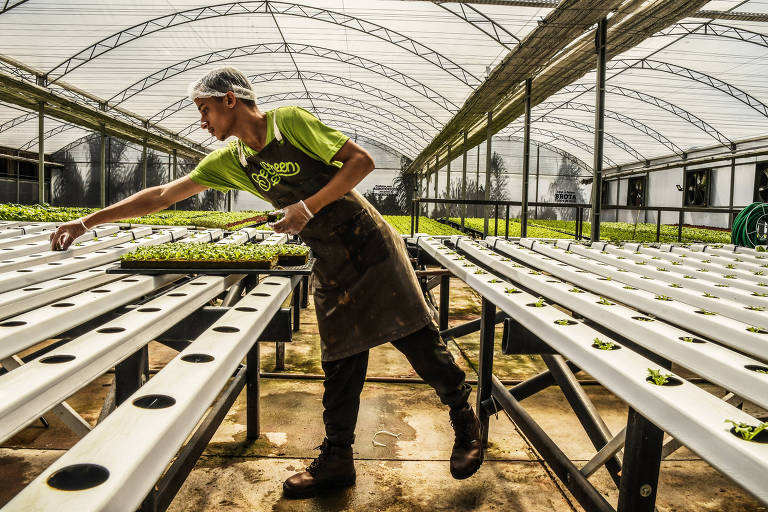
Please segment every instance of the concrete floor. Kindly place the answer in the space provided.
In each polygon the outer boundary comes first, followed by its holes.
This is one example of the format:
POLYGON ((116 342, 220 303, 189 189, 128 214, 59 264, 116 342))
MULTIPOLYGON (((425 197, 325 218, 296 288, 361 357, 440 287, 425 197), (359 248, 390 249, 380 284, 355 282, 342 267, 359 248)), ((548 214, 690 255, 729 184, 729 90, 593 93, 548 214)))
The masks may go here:
MULTIPOLYGON (((309 500, 286 500, 281 497, 281 481, 305 467, 318 452, 313 448, 322 442, 322 381, 267 377, 261 381, 262 438, 251 443, 245 439, 245 398, 241 394, 172 504, 170 511, 416 511, 455 510, 574 511, 582 510, 504 413, 491 419, 490 443, 485 462, 476 475, 464 481, 453 480, 447 468, 453 437, 446 411, 430 388, 423 384, 367 383, 363 393, 354 449, 357 462, 358 482, 353 488, 309 500), (400 435, 396 438, 380 435, 376 438, 387 446, 373 446, 373 434, 381 429, 400 435)), ((657 504, 660 511, 699 511, 750 512, 768 509, 684 447, 663 462, 657 504)), ((38 421, 0 446, 0 507, 78 440, 52 416, 47 430, 38 421)), ((578 466, 585 463, 595 452, 559 390, 553 387, 523 402, 529 412, 578 466)), ((312 307, 302 313, 302 328, 286 352, 286 372, 313 375, 321 374, 317 328, 312 307)), ((403 355, 389 344, 371 351, 368 376, 416 377, 403 355)), ((112 377, 104 375, 71 397, 68 402, 94 425, 112 377)), ((593 385, 584 387, 613 433, 626 423, 627 407, 603 387, 593 385)), ((496 356, 494 373, 502 379, 524 379, 544 369, 541 359, 534 356, 496 356)), ((452 279, 451 324, 461 323, 478 316, 480 299, 458 281, 452 279)), ((477 378, 472 368, 477 362, 478 334, 474 334, 449 343, 449 348, 470 379, 477 378)), ((618 494, 606 471, 601 470, 589 478, 614 506, 618 494)), ((175 353, 153 342, 150 347, 153 368, 160 369, 175 353)), ((262 344, 262 372, 274 371, 274 344, 262 344)), ((712 386, 709 390, 716 394, 722 392, 712 386)))

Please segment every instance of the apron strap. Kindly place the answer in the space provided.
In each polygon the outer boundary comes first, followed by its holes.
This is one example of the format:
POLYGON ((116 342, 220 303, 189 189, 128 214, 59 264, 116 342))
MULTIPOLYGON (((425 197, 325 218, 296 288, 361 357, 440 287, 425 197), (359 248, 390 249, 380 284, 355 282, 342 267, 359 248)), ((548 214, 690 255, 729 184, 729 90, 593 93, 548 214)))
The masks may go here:
POLYGON ((275 138, 278 142, 282 142, 282 136, 276 121, 278 108, 277 110, 276 108, 273 113, 273 133, 275 138))

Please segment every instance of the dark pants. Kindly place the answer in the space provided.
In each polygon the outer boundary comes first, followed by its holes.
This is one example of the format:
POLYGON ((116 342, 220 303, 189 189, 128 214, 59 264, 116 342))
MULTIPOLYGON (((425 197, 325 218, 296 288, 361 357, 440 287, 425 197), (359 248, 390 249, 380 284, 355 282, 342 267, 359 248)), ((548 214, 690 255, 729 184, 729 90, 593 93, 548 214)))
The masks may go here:
MULTIPOLYGON (((327 438, 332 445, 351 445, 354 441, 354 432, 360 404, 360 396, 366 375, 368 360, 368 350, 336 361, 322 362, 322 366, 325 373, 323 402, 324 410, 323 417, 327 438)), ((467 403, 471 388, 465 381, 465 374, 457 365, 435 328, 428 326, 394 342, 393 345, 405 355, 418 375, 435 389, 442 403, 452 408, 461 408, 467 403)))

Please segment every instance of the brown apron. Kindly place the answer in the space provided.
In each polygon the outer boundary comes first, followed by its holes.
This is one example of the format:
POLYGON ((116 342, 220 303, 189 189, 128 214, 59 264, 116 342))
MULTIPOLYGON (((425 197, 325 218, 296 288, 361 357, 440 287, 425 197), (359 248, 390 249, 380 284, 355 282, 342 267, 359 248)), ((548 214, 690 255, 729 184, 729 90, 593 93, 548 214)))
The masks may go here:
MULTIPOLYGON (((418 330, 434 321, 431 310, 427 305, 410 262, 401 236, 386 222, 375 208, 356 191, 352 190, 326 206, 313 217, 299 235, 312 250, 316 260, 313 272, 316 282, 314 297, 321 342, 322 361, 333 361, 353 355, 389 341, 394 341, 418 330)), ((276 125, 277 109, 272 113, 274 137, 259 153, 248 158, 247 174, 262 196, 276 207, 281 208, 308 198, 327 184, 339 169, 312 158, 283 138, 276 125)))

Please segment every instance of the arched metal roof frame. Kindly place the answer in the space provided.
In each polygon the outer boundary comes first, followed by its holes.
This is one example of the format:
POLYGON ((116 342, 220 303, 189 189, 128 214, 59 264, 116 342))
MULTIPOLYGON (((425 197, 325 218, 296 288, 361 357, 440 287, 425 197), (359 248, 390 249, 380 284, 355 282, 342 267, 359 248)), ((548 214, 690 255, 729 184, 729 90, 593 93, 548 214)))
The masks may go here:
MULTIPOLYGON (((294 71, 274 71, 248 76, 251 83, 269 82, 283 80, 295 80, 300 78, 305 81, 316 81, 328 84, 337 85, 362 92, 391 104, 417 117, 417 119, 426 123, 437 129, 441 126, 438 121, 422 109, 379 88, 359 81, 321 72, 299 72, 294 71)), ((194 103, 187 97, 178 100, 157 113, 149 117, 150 122, 158 123, 163 120, 188 107, 194 103)), ((413 126, 417 126, 412 122, 408 121, 413 126)))
POLYGON ((108 101, 114 104, 118 104, 156 84, 171 77, 207 64, 264 53, 291 53, 308 55, 325 58, 348 64, 354 65, 393 80, 400 84, 432 101, 450 113, 459 108, 449 100, 422 83, 390 67, 365 58, 331 49, 308 44, 275 42, 270 42, 225 49, 193 57, 176 63, 154 72, 112 96, 108 101))
POLYGON ((50 70, 47 75, 50 82, 54 82, 83 65, 115 48, 126 44, 136 39, 179 25, 222 16, 259 14, 296 16, 323 21, 361 32, 388 42, 423 59, 454 77, 472 89, 482 81, 449 58, 421 43, 403 34, 371 22, 339 12, 298 4, 267 0, 228 3, 186 10, 155 18, 115 33, 87 47, 50 70))
MULTIPOLYGON (((572 119, 558 117, 547 114, 540 116, 531 123, 539 122, 555 124, 566 126, 587 133, 594 134, 594 126, 589 125, 572 119)), ((642 154, 633 147, 622 140, 604 131, 604 136, 606 141, 634 157, 640 162, 646 159, 642 154)))
MULTIPOLYGON (((582 141, 558 132, 535 126, 531 126, 531 132, 544 137, 549 137, 557 141, 572 145, 591 155, 593 151, 592 147, 582 141)), ((612 167, 617 166, 614 161, 604 154, 603 159, 605 163, 612 167)), ((513 135, 513 134, 501 134, 497 134, 503 137, 513 135)))
MULTIPOLYGON (((383 108, 373 104, 352 97, 321 91, 304 90, 296 91, 282 92, 260 97, 257 100, 259 104, 267 104, 279 101, 298 100, 317 100, 334 102, 368 111, 387 119, 400 128, 399 132, 403 134, 411 132, 416 128, 410 122, 383 108)), ((178 132, 182 136, 186 136, 200 122, 194 122, 178 132)), ((423 131, 419 131, 422 141, 426 140, 427 136, 423 131)), ((417 144, 418 140, 412 139, 417 144)))
POLYGON ((511 50, 514 44, 519 44, 521 40, 502 26, 470 4, 461 2, 450 2, 434 1, 436 5, 453 14, 476 28, 483 33, 487 35, 508 50, 511 50), (490 27, 490 32, 483 27, 486 25, 490 27))
MULTIPOLYGON (((720 143, 726 145, 733 145, 732 141, 713 126, 694 114, 673 103, 637 90, 621 86, 611 85, 606 85, 606 93, 618 95, 640 101, 671 113, 684 120, 713 138, 720 143)), ((567 86, 556 93, 557 94, 584 93, 593 91, 595 87, 585 84, 577 84, 567 86)))
MULTIPOLYGON (((531 144, 544 148, 563 157, 572 161, 584 169, 585 171, 592 172, 592 167, 581 159, 571 153, 560 148, 552 144, 531 138, 531 144)), ((511 135, 498 137, 498 135, 495 140, 502 140, 523 143, 525 139, 522 137, 511 135)))
POLYGON ((682 35, 687 37, 694 36, 698 36, 724 38, 755 44, 768 49, 768 34, 763 34, 738 27, 710 22, 703 24, 696 22, 681 22, 670 26, 651 37, 675 36, 682 35))
MULTIPOLYGON (((369 130, 368 126, 362 122, 337 119, 332 120, 335 127, 343 131, 346 130, 345 134, 353 139, 363 137, 372 141, 375 141, 382 146, 386 147, 390 151, 403 156, 409 156, 391 145, 392 140, 386 136, 379 133, 378 130, 369 130)), ((209 147, 218 140, 213 135, 200 144, 209 147)))
MULTIPOLYGON (((682 155, 684 151, 662 134, 650 126, 640 121, 616 111, 605 109, 605 117, 613 119, 628 125, 667 147, 673 152, 682 155)), ((595 113, 595 107, 592 105, 571 101, 558 104, 552 102, 543 102, 537 105, 536 109, 547 109, 552 108, 576 110, 591 113, 595 113)))

